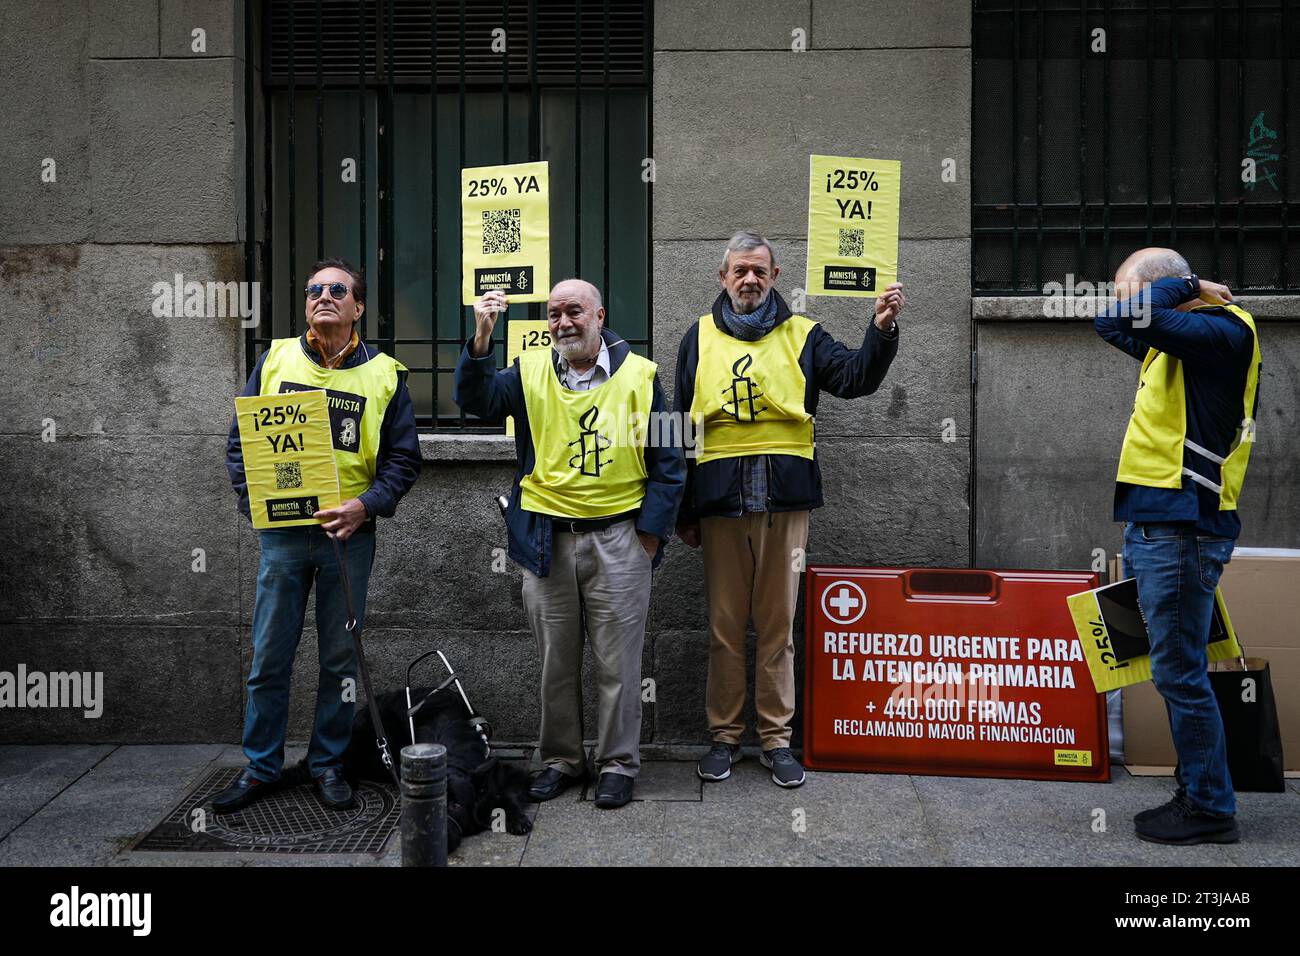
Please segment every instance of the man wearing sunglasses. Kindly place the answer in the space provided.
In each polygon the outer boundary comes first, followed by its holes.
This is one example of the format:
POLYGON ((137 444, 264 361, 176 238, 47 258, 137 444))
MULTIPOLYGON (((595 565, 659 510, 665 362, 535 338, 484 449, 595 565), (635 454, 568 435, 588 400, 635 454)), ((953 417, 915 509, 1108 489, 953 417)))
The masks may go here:
MULTIPOLYGON (((242 746, 250 764, 231 787, 214 796, 216 812, 234 812, 278 788, 281 780, 292 664, 301 635, 307 598, 315 581, 319 668, 314 727, 306 764, 324 803, 337 810, 353 806, 353 794, 341 771, 342 757, 350 741, 355 697, 357 659, 353 637, 347 630, 348 611, 341 573, 330 537, 337 539, 347 570, 358 628, 363 624, 367 586, 375 549, 375 518, 393 516, 398 502, 416 481, 422 463, 413 408, 402 365, 360 339, 356 326, 365 309, 365 276, 343 259, 331 258, 313 264, 305 290, 306 333, 299 337, 276 339, 260 357, 242 394, 246 396, 323 389, 327 392, 342 505, 315 513, 320 524, 259 531, 261 551, 252 630, 252 654, 242 746)), ((237 422, 232 423, 227 452, 227 467, 244 516, 250 515, 248 494, 237 422)))

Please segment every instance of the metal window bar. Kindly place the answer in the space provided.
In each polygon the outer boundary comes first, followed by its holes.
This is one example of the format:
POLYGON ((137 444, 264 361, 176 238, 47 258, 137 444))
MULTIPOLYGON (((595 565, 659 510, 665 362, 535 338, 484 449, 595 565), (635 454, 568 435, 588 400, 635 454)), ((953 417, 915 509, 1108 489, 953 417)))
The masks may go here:
POLYGON ((378 337, 387 341, 389 355, 396 355, 395 334, 395 238, 394 205, 396 188, 394 164, 396 148, 396 131, 394 125, 395 90, 394 81, 394 0, 387 0, 384 24, 385 45, 384 74, 386 82, 386 95, 381 112, 381 176, 380 209, 383 228, 380 236, 379 271, 383 297, 380 302, 378 337))
POLYGON ((576 43, 579 53, 575 61, 574 95, 575 99, 574 143, 575 230, 575 274, 581 275, 582 250, 581 233, 582 190, 582 73, 582 0, 574 0, 576 43))
MULTIPOLYGON (((651 0, 575 0, 568 11, 575 29, 567 36, 555 35, 566 4, 539 4, 537 0, 335 0, 260 0, 245 4, 245 62, 252 64, 260 21, 263 61, 265 179, 261 236, 256 229, 254 97, 252 70, 246 74, 246 269, 250 280, 260 276, 265 324, 245 335, 245 359, 249 370, 280 327, 297 336, 301 302, 297 218, 297 98, 299 74, 312 76, 315 99, 315 252, 325 256, 330 211, 325 192, 326 93, 344 91, 357 96, 358 265, 371 276, 371 293, 359 332, 391 355, 401 347, 428 347, 429 365, 407 365, 412 374, 432 377, 432 409, 416 418, 420 427, 501 431, 439 410, 440 379, 454 371, 454 359, 468 335, 472 309, 459 306, 459 336, 446 338, 439 331, 438 296, 448 286, 438 278, 438 221, 440 153, 451 146, 439 133, 439 93, 455 92, 458 106, 456 148, 460 167, 466 166, 467 95, 489 88, 492 74, 501 97, 502 162, 510 162, 510 95, 528 93, 528 158, 542 159, 542 88, 572 89, 574 100, 575 272, 582 263, 583 100, 598 89, 603 98, 603 196, 602 223, 604 296, 610 302, 612 244, 622 233, 610 229, 611 95, 628 87, 646 91, 646 152, 652 139, 651 83, 653 6, 651 0), (394 126, 397 91, 430 93, 432 293, 429 336, 399 336, 396 318, 396 193, 402 187, 395 173, 395 155, 403 147, 402 132, 394 126), (470 20, 487 8, 511 25, 528 24, 527 56, 513 60, 514 40, 490 67, 479 54, 468 60, 466 38, 470 20), (276 276, 274 182, 287 179, 286 276, 276 276), (368 155, 371 135, 377 148, 378 234, 372 271, 370 265, 368 155), (356 51, 344 68, 325 46, 341 17, 351 17, 356 51), (427 19, 429 55, 416 67, 406 51, 417 5, 427 19), (311 23, 313 41, 303 63, 298 60, 298 24, 311 23), (284 90, 285 129, 277 131, 272 95, 284 90), (275 158, 276 135, 284 135, 287 169, 278 170, 275 158), (273 319, 275 298, 283 296, 288 313, 277 326, 273 319), (373 132, 369 129, 367 97, 375 94, 378 108, 373 132), (454 24, 455 54, 438 41, 454 24), (584 70, 591 61, 599 64, 599 70, 584 70), (449 348, 452 365, 441 358, 449 348)), ((646 274, 650 273, 652 215, 650 182, 645 182, 646 274)), ((647 280, 645 336, 625 336, 630 344, 650 350, 652 305, 647 280)), ((500 323, 492 346, 504 359, 505 323, 500 323)), ((542 318, 542 306, 533 302, 526 311, 530 318, 542 318)), ((457 243, 457 290, 462 261, 457 243)))
MULTIPOLYGON (((1237 102, 1238 130, 1244 125, 1244 97, 1240 95, 1245 83, 1245 31, 1239 28, 1237 32, 1238 50, 1237 88, 1238 92, 1237 102)), ((1237 240, 1236 245, 1238 276, 1244 269, 1244 239, 1242 224, 1244 196, 1239 194, 1236 205, 1237 219, 1237 240)), ((1238 24, 1244 20, 1245 0, 1239 0, 1237 8, 1238 24)))
MULTIPOLYGON (((295 66, 289 73, 288 114, 288 163, 290 171, 288 178, 288 206, 290 213, 287 220, 288 230, 288 272, 291 280, 285 284, 288 301, 288 329, 290 337, 296 334, 297 316, 297 299, 296 286, 298 273, 296 258, 296 131, 295 127, 296 113, 296 90, 295 12, 296 4, 291 3, 289 9, 289 59, 295 66)), ((274 272, 268 269, 268 280, 274 272)))
MULTIPOLYGON (((357 96, 359 108, 358 157, 359 203, 359 248, 357 265, 365 274, 367 267, 368 255, 367 208, 368 186, 366 176, 366 163, 368 148, 366 109, 367 90, 366 61, 367 35, 365 11, 359 18, 359 53, 357 65, 357 96)), ((361 338, 368 339, 368 307, 361 319, 361 338)))
POLYGON ((602 169, 603 207, 605 214, 603 218, 603 278, 602 291, 607 299, 612 299, 612 292, 610 288, 610 172, 610 134, 609 45, 609 1, 604 0, 602 22, 603 84, 603 165, 602 169))
MULTIPOLYGON (((322 44, 316 43, 315 48, 316 83, 315 88, 316 149, 316 260, 324 259, 325 233, 324 149, 325 135, 324 110, 323 59, 322 44)), ((322 0, 315 0, 315 30, 317 38, 322 35, 322 0)))
MULTIPOLYGON (((1288 54, 1290 37, 1289 4, 1283 1, 1281 8, 1281 74, 1282 78, 1281 91, 1282 105, 1280 114, 1284 117, 1289 117, 1290 104, 1288 90, 1289 58, 1288 54)), ((1283 203, 1280 210, 1281 216, 1281 285, 1284 289, 1290 287, 1289 264, 1289 225, 1288 220, 1289 204, 1283 203)), ((1289 145, 1284 128, 1281 146, 1281 168, 1285 171, 1288 167, 1289 145)), ((1216 63, 1218 50, 1216 45, 1216 63)))
MULTIPOLYGON (((466 30, 466 7, 465 0, 459 0, 458 9, 459 68, 458 73, 458 134, 459 168, 463 169, 466 165, 466 46, 465 42, 466 30)), ((467 319, 468 311, 463 305, 460 309, 459 324, 459 338, 462 343, 467 340, 467 319)), ((463 247, 457 244, 457 284, 459 285, 464 272, 463 247)), ((460 429, 466 429, 467 415, 461 410, 458 423, 460 429)), ((436 370, 440 363, 436 359, 433 364, 435 369, 434 375, 435 381, 439 374, 436 370)), ((434 337, 439 333, 436 322, 433 329, 434 337)), ((437 410, 435 406, 434 423, 437 426, 437 410)), ((494 340, 492 349, 495 354, 496 344, 494 340)))
MULTIPOLYGON (((439 145, 438 126, 439 114, 436 82, 431 79, 430 102, 430 127, 431 145, 430 149, 431 243, 431 280, 430 327, 433 333, 430 339, 430 365, 438 367, 438 310, 439 294, 438 263, 438 159, 439 145)), ((432 27, 430 33, 430 78, 436 78, 438 49, 437 40, 437 0, 430 0, 430 16, 432 27)), ((432 376, 432 398, 433 420, 436 424, 439 404, 439 376, 436 372, 432 376)), ((463 417, 459 425, 464 426, 463 417)))
MULTIPOLYGON (((647 87, 651 86, 654 43, 654 17, 653 4, 647 1, 643 8, 643 74, 647 87)), ((646 178, 644 167, 642 177, 646 191, 646 223, 645 246, 648 259, 653 259, 653 213, 654 177, 646 178)), ((653 328, 654 302, 653 283, 647 281, 646 294, 647 298, 646 345, 649 358, 654 359, 653 328)), ((651 102, 647 102, 645 111, 646 127, 645 143, 649 152, 654 142, 653 131, 653 111, 651 102)), ((654 157, 648 157, 653 170, 654 157)))
POLYGON ((1063 280, 1069 271, 1081 279, 1107 280, 1126 252, 1145 244, 1181 245, 1200 272, 1226 281, 1236 290, 1259 294, 1300 292, 1290 260, 1293 197, 1288 174, 1289 134, 1300 126, 1289 90, 1291 46, 1300 42, 1294 0, 1152 0, 1118 4, 1110 0, 975 0, 973 20, 972 273, 975 295, 1041 295, 1044 280, 1063 280), (1246 189, 1238 174, 1250 147, 1250 125, 1263 105, 1275 137, 1265 143, 1280 158, 1270 163, 1265 185, 1262 158, 1254 190, 1246 189), (1182 136, 1189 116, 1213 117, 1199 143, 1182 136), (1090 50, 1091 30, 1102 28, 1108 44, 1105 55, 1090 50), (1072 163, 1056 161, 1073 138, 1079 137, 1072 163), (1099 183, 1088 164, 1099 156, 1099 183))
MULTIPOLYGON (((245 153, 245 206, 244 210, 245 268, 245 281, 252 283, 259 281, 260 272, 256 246, 257 224, 255 197, 255 148, 252 140, 255 128, 254 63, 251 53, 253 49, 251 38, 254 31, 252 3, 244 3, 244 32, 246 39, 246 57, 244 67, 244 111, 247 125, 246 134, 249 140, 245 153)), ((255 349, 249 336, 245 339, 245 363, 250 366, 256 359, 255 349)), ((259 297, 258 308, 265 315, 264 304, 259 297)))

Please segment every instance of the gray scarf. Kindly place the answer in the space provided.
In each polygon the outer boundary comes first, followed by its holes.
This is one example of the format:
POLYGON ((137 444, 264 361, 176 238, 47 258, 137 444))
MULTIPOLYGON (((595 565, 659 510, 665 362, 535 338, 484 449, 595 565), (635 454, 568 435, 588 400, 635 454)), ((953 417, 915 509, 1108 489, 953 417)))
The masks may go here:
POLYGON ((722 297, 722 318, 727 330, 736 338, 746 341, 756 341, 772 330, 776 324, 777 312, 777 303, 774 291, 770 289, 764 301, 753 312, 740 314, 732 311, 730 295, 724 293, 722 297))

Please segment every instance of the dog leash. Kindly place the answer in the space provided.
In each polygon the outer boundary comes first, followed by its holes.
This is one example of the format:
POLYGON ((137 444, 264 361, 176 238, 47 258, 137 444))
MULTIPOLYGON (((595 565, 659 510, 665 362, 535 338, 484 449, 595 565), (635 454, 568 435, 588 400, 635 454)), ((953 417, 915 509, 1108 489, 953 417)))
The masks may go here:
MULTIPOLYGON (((371 717, 375 728, 377 746, 383 763, 400 793, 400 781, 391 754, 370 677, 369 669, 365 657, 361 635, 356 619, 348 570, 337 539, 334 535, 326 532, 331 542, 341 575, 348 616, 346 629, 351 635, 356 645, 359 667, 371 717)), ((342 547, 346 550, 346 541, 342 547)))

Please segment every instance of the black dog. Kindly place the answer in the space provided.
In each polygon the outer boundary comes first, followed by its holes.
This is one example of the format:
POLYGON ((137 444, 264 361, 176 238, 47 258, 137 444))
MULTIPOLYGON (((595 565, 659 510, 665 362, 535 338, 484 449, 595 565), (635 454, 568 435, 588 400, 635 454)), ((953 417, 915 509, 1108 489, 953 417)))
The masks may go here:
MULTIPOLYGON (((531 779, 526 770, 489 755, 487 746, 469 719, 472 715, 455 689, 449 687, 432 695, 415 717, 415 743, 439 743, 447 748, 448 782, 447 788, 448 852, 454 851, 462 838, 491 829, 496 811, 504 812, 505 829, 512 834, 525 834, 532 830, 532 823, 525 813, 531 779)), ((344 757, 343 773, 354 786, 359 779, 391 783, 391 778, 383 765, 369 708, 357 703, 351 743, 344 757)), ((400 768, 400 749, 411 742, 404 690, 378 694, 377 703, 394 763, 400 768)), ((412 688, 412 702, 421 701, 433 688, 412 688)))

